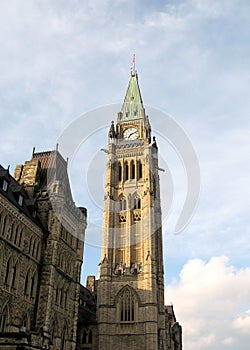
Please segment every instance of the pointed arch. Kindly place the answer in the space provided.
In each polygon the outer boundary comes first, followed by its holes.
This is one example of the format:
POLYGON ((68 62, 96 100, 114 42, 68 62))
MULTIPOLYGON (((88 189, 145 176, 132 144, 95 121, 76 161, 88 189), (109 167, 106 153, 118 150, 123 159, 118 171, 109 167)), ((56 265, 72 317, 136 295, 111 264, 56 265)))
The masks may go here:
POLYGON ((37 270, 35 270, 32 275, 30 281, 30 297, 34 298, 36 295, 37 285, 38 279, 38 275, 37 270))
POLYGON ((10 323, 10 314, 8 305, 5 305, 1 314, 0 319, 0 332, 6 332, 8 331, 8 327, 10 323))
POLYGON ((137 171, 138 177, 137 175, 138 179, 141 179, 143 174, 142 175, 142 171, 143 167, 142 169, 142 164, 140 160, 137 162, 137 171))
POLYGON ((133 209, 141 209, 141 200, 140 196, 136 193, 134 193, 132 197, 132 205, 133 209))
POLYGON ((138 297, 136 293, 133 288, 127 285, 126 284, 119 292, 117 296, 117 315, 118 321, 122 323, 131 322, 135 322, 137 318, 138 308, 138 297))
POLYGON ((29 281, 29 279, 30 271, 28 270, 25 277, 24 288, 24 295, 28 295, 29 281))
POLYGON ((7 261, 4 272, 3 281, 4 285, 8 284, 10 272, 11 264, 11 259, 10 257, 7 261))
POLYGON ((9 220, 8 234, 7 237, 11 242, 13 238, 14 225, 14 222, 12 222, 9 220))
POLYGON ((27 312, 25 312, 22 318, 21 325, 21 326, 20 330, 25 332, 29 330, 30 330, 31 323, 30 318, 30 314, 27 312))
POLYGON ((118 181, 122 181, 122 167, 121 162, 118 162, 118 181))
POLYGON ((19 240, 18 245, 20 248, 22 244, 23 230, 24 229, 21 229, 19 235, 19 240))
POLYGON ((17 223, 15 227, 14 240, 14 244, 16 245, 18 241, 18 239, 19 227, 17 223))
POLYGON ((50 330, 50 343, 53 344, 56 337, 58 337, 58 321, 56 317, 56 315, 52 323, 50 330))
POLYGON ((36 240, 34 239, 32 250, 32 254, 31 252, 32 257, 35 257, 36 246, 37 244, 36 240))
POLYGON ((32 250, 33 243, 33 239, 32 235, 30 239, 29 250, 29 254, 31 254, 32 250))
POLYGON ((37 245, 36 255, 36 259, 39 260, 40 258, 41 244, 40 240, 37 245))
POLYGON ((120 194, 119 199, 119 210, 122 211, 127 210, 127 202, 126 197, 122 194, 120 194))
POLYGON ((17 267, 17 260, 16 262, 12 264, 10 272, 10 284, 11 288, 14 288, 16 284, 17 267))
POLYGON ((88 335, 88 344, 92 344, 93 340, 93 333, 91 329, 90 328, 88 335))
POLYGON ((130 179, 135 179, 135 163, 133 159, 130 163, 130 179))
POLYGON ((125 181, 129 179, 129 166, 127 160, 124 165, 124 177, 125 181))
POLYGON ((82 340, 81 343, 83 344, 87 344, 87 330, 84 328, 82 336, 82 340))
POLYGON ((60 350, 65 350, 66 348, 66 343, 69 337, 68 331, 68 327, 66 322, 65 321, 61 335, 61 343, 60 350))
POLYGON ((5 233, 7 224, 7 216, 3 216, 1 226, 1 235, 3 235, 4 237, 5 233))

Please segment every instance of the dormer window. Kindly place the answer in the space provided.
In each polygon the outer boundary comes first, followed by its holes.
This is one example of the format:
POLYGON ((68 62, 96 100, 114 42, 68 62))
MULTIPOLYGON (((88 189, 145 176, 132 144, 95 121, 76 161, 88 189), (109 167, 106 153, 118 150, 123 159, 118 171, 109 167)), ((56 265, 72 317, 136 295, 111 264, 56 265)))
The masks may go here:
POLYGON ((23 203, 23 196, 20 194, 18 198, 18 203, 21 207, 23 203))
POLYGON ((6 192, 8 188, 8 182, 4 179, 2 185, 3 192, 4 190, 6 192))

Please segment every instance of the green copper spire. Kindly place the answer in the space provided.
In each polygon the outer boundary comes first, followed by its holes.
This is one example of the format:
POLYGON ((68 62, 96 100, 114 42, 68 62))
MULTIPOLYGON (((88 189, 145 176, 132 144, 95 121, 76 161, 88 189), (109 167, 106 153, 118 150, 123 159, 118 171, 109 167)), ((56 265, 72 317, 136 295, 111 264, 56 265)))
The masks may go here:
POLYGON ((139 87, 138 81, 138 77, 134 64, 134 60, 133 58, 131 69, 131 74, 129 83, 128 87, 122 107, 120 120, 123 121, 127 121, 142 118, 144 115, 144 110, 143 103, 139 87))

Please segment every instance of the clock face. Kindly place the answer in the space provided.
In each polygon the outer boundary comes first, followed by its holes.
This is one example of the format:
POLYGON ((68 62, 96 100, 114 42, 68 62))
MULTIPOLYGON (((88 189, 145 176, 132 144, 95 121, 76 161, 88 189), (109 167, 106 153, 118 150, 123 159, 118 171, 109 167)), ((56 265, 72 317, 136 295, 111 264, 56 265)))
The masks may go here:
POLYGON ((127 140, 134 140, 139 138, 139 133, 138 129, 134 128, 129 128, 125 130, 123 134, 123 137, 127 140))

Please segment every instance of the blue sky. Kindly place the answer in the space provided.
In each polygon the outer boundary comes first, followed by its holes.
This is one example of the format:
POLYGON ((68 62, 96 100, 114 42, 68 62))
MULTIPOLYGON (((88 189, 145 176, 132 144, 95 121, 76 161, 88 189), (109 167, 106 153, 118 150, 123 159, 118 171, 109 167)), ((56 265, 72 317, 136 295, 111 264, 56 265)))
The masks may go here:
MULTIPOLYGON (((185 172, 173 149, 159 140, 160 155, 171 171, 174 181, 174 200, 171 212, 164 222, 164 255, 166 290, 166 303, 173 301, 178 319, 183 326, 185 350, 190 350, 194 348, 203 350, 248 349, 250 338, 250 268, 249 217, 250 197, 249 174, 250 134, 249 63, 250 3, 246 0, 229 0, 141 1, 120 0, 114 1, 34 1, 2 1, 0 5, 0 42, 1 154, 1 162, 5 167, 10 164, 12 173, 16 165, 30 158, 33 146, 39 151, 52 149, 66 128, 80 115, 104 105, 122 102, 127 87, 132 54, 135 52, 141 92, 145 104, 158 109, 173 117, 181 126, 189 137, 197 153, 201 174, 201 190, 198 206, 191 222, 178 236, 172 233, 187 190, 185 172)), ((69 169, 73 193, 76 203, 87 207, 89 211, 89 235, 100 232, 101 216, 100 197, 92 198, 84 185, 92 159, 96 157, 105 165, 105 154, 100 155, 97 150, 106 144, 106 126, 117 116, 105 114, 94 143, 89 141, 83 142, 70 161, 69 169)), ((100 255, 99 249, 85 246, 84 272, 96 273, 100 255)), ((161 174, 162 200, 163 206, 166 200, 165 175, 161 174)), ((154 129, 154 115, 150 116, 151 124, 154 129)))

